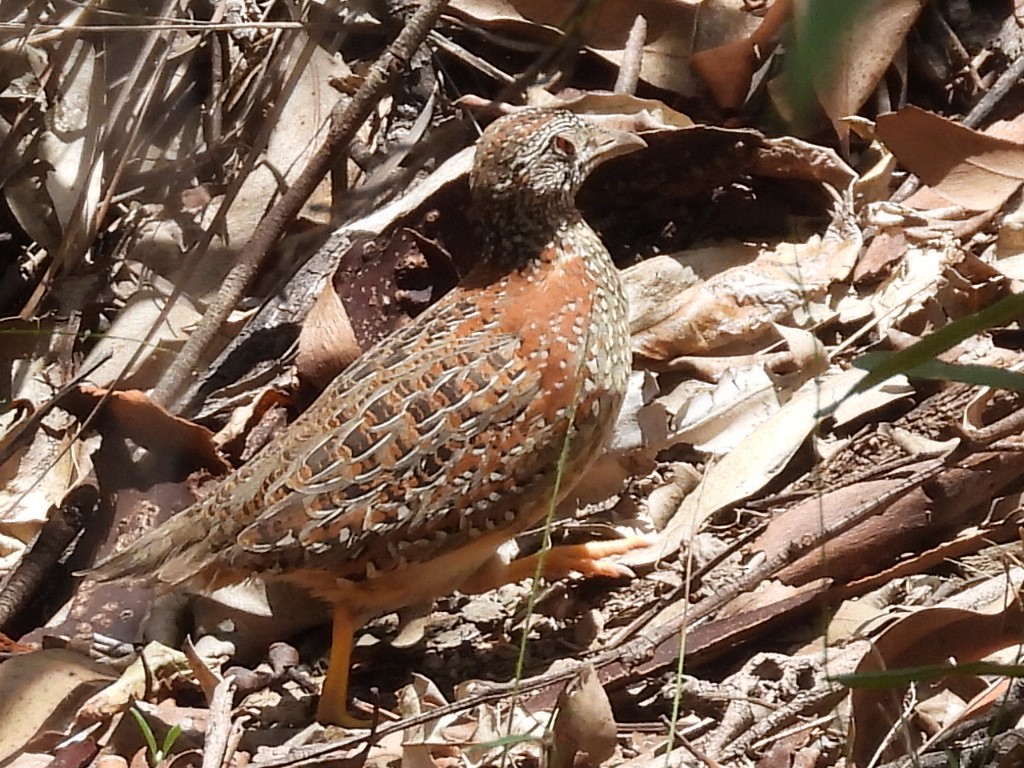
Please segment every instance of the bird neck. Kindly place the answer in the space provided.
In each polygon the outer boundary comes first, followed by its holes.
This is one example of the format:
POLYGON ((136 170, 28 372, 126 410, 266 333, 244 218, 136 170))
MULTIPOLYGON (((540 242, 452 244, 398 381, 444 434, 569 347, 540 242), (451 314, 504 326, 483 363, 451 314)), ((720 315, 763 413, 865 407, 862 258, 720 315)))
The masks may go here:
POLYGON ((502 272, 527 271, 549 264, 576 251, 570 246, 581 240, 589 242, 597 236, 576 210, 570 210, 559 216, 543 215, 532 215, 529 211, 513 215, 511 211, 506 211, 500 226, 489 227, 484 233, 484 247, 485 259, 493 268, 502 272))

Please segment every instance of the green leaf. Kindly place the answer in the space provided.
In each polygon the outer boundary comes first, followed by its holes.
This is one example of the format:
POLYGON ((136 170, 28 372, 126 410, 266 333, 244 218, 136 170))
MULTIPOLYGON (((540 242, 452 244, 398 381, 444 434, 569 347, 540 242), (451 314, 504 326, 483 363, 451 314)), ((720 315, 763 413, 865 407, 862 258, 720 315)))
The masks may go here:
MULTIPOLYGON (((951 381, 975 385, 986 386, 1019 392, 1024 392, 1024 374, 992 366, 951 364, 938 360, 932 361, 919 365, 905 372, 908 377, 928 380, 951 381)), ((893 354, 891 353, 872 353, 876 354, 893 354)))
POLYGON ((176 724, 169 729, 164 741, 158 762, 168 756, 175 742, 182 732, 182 728, 176 724))
POLYGON ((1024 665, 1004 664, 985 662, 972 662, 956 665, 942 664, 917 666, 897 669, 862 672, 834 676, 833 680, 849 688, 872 689, 903 687, 912 682, 928 682, 942 679, 954 675, 994 675, 1010 677, 1024 677, 1024 665))
MULTIPOLYGON (((869 353, 854 361, 854 365, 869 372, 853 389, 850 394, 862 392, 897 374, 913 375, 912 370, 936 362, 938 356, 962 341, 995 326, 1010 322, 1024 314, 1024 294, 1013 294, 972 315, 953 322, 927 336, 904 350, 892 353, 869 353)), ((984 366, 972 366, 978 370, 984 366)))
POLYGON ((810 0, 798 22, 800 26, 796 45, 791 39, 787 42, 786 83, 790 99, 799 113, 806 114, 815 100, 815 79, 822 77, 828 77, 835 68, 843 36, 848 29, 852 28, 862 11, 874 4, 877 0, 810 0))
POLYGON ((147 747, 150 756, 151 764, 158 762, 157 757, 159 750, 152 728, 141 712, 134 705, 128 710, 135 720, 141 732, 147 747))

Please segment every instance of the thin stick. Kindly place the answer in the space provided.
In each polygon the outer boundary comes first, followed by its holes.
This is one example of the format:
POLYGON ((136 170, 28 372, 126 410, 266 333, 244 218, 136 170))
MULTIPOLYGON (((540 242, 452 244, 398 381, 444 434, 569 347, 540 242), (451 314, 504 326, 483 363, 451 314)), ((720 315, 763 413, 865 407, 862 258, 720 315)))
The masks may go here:
POLYGON ((154 392, 153 399, 160 403, 174 403, 188 382, 201 355, 243 295, 246 288, 263 263, 288 222, 296 216, 341 151, 348 146, 375 106, 424 40, 447 4, 447 0, 425 0, 396 39, 372 66, 359 90, 343 108, 341 101, 335 108, 331 126, 323 143, 292 185, 254 229, 253 234, 240 253, 238 263, 227 276, 221 289, 196 330, 190 337, 154 392))
POLYGON ((221 768, 231 763, 233 748, 233 738, 234 724, 231 714, 236 682, 234 677, 230 675, 220 682, 215 689, 209 709, 209 730, 206 737, 203 753, 202 768, 221 768))
POLYGON ((644 16, 638 14, 631 28, 623 52, 623 58, 613 90, 617 93, 635 95, 640 75, 643 57, 643 49, 647 37, 648 25, 644 16))

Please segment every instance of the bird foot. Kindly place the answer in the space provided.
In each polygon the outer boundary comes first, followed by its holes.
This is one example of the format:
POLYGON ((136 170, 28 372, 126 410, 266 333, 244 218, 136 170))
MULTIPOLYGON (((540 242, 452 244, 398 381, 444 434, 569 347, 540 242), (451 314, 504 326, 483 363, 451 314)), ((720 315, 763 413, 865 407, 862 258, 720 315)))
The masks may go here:
MULTIPOLYGON (((613 562, 606 559, 636 549, 651 546, 652 540, 647 537, 639 536, 631 536, 622 539, 590 542, 582 544, 557 546, 548 551, 544 558, 542 571, 544 576, 550 579, 561 578, 576 573, 586 578, 603 576, 615 578, 624 577, 635 577, 633 571, 623 564, 613 562)), ((539 553, 523 560, 539 557, 539 553)))
POLYGON ((323 725, 331 725, 351 729, 368 729, 372 727, 374 721, 356 716, 349 711, 344 701, 334 701, 330 696, 322 695, 317 709, 316 720, 323 725))
POLYGON ((500 569, 493 566, 480 572, 469 590, 462 591, 479 592, 536 577, 539 562, 541 573, 545 579, 562 579, 573 573, 578 573, 587 580, 596 577, 609 577, 613 579, 632 578, 637 574, 623 564, 609 561, 604 558, 651 546, 652 540, 639 535, 603 542, 589 542, 585 544, 568 544, 514 560, 500 569))
POLYGON ((372 721, 357 717, 349 712, 347 705, 353 634, 359 623, 359 618, 354 616, 341 605, 335 605, 332 629, 332 642, 327 673, 325 677, 316 715, 317 721, 324 725, 334 725, 346 728, 371 728, 372 721))

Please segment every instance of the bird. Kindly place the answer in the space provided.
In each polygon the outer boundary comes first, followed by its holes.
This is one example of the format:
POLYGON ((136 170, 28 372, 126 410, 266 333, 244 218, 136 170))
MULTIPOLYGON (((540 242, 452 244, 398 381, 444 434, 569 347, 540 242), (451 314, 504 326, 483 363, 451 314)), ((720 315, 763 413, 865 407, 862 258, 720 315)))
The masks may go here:
POLYGON ((533 575, 539 559, 546 575, 623 575, 623 568, 605 558, 648 543, 638 537, 562 547, 507 563, 496 554, 504 543, 544 520, 552 507, 572 490, 610 437, 632 371, 626 301, 613 258, 574 204, 583 179, 602 161, 646 146, 635 134, 599 126, 567 110, 526 108, 495 119, 478 139, 469 180, 471 209, 483 239, 478 256, 461 281, 435 304, 366 351, 335 378, 312 404, 246 463, 217 482, 207 496, 143 535, 87 573, 98 581, 143 577, 161 589, 205 593, 255 577, 295 584, 333 607, 332 644, 316 717, 323 724, 365 728, 367 722, 347 709, 353 634, 374 617, 456 592, 477 593, 533 575))

